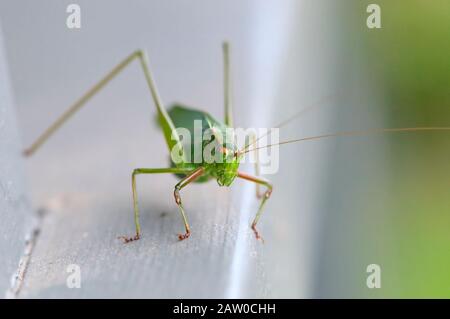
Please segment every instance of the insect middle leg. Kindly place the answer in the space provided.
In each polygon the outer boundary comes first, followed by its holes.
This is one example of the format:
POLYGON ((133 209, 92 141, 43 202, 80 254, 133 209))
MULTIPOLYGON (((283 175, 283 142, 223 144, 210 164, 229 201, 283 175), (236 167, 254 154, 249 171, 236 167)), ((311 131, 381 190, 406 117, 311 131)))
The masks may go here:
POLYGON ((259 207, 256 215, 252 223, 251 227, 254 232, 257 239, 261 239, 262 241, 262 238, 256 228, 256 224, 257 224, 261 216, 263 208, 268 198, 270 198, 273 188, 272 184, 268 181, 264 179, 246 174, 247 173, 238 172, 238 177, 255 183, 261 185, 265 186, 267 189, 263 196, 259 207))
POLYGON ((133 170, 132 175, 132 190, 133 196, 134 218, 136 230, 136 233, 134 237, 128 237, 122 236, 118 238, 121 239, 126 243, 140 239, 141 233, 141 229, 139 219, 139 214, 138 201, 136 187, 136 175, 143 174, 158 174, 162 173, 183 174, 188 174, 192 171, 178 168, 138 168, 133 170))

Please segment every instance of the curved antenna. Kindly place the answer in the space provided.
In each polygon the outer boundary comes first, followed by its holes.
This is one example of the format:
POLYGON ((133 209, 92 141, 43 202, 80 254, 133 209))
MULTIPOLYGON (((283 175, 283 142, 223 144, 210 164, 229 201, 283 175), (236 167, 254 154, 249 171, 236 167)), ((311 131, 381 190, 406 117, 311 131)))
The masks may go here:
POLYGON ((348 136, 362 136, 366 135, 383 133, 400 132, 428 131, 450 131, 450 127, 414 127, 410 128, 387 128, 364 130, 346 131, 342 131, 334 133, 319 135, 290 140, 280 142, 250 149, 246 150, 242 154, 257 150, 274 146, 287 144, 305 141, 321 139, 333 137, 348 136))

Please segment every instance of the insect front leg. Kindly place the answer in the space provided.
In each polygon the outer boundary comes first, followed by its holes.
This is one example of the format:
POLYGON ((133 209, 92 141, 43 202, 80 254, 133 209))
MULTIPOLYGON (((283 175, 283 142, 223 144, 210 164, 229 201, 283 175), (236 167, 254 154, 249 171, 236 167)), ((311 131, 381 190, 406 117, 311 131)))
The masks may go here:
POLYGON ((132 175, 132 188, 133 198, 134 218, 136 230, 135 236, 131 237, 122 236, 118 238, 121 239, 126 243, 140 239, 141 235, 141 229, 139 219, 139 214, 138 201, 136 187, 136 175, 143 174, 158 174, 162 173, 185 174, 189 174, 190 171, 185 169, 175 168, 138 168, 133 170, 132 175))
POLYGON ((203 175, 204 171, 204 167, 199 167, 190 173, 190 174, 175 185, 174 194, 175 201, 179 208, 185 227, 186 233, 184 234, 178 234, 178 236, 179 240, 183 240, 189 237, 191 232, 189 224, 182 203, 180 194, 180 190, 203 175))
POLYGON ((273 188, 272 184, 268 181, 264 179, 246 174, 247 173, 238 172, 238 177, 255 183, 260 185, 264 185, 267 189, 263 196, 259 207, 256 215, 252 223, 251 227, 254 232, 257 239, 259 239, 263 240, 256 228, 256 225, 258 222, 262 213, 263 208, 268 198, 270 198, 273 188))

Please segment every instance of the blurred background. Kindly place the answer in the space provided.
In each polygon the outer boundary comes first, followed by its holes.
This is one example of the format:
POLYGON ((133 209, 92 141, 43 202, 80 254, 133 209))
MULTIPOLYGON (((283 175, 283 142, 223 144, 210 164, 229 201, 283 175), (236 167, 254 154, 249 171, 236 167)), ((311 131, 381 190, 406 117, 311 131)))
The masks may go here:
MULTIPOLYGON (((327 209, 322 236, 322 253, 319 260, 321 278, 316 295, 336 296, 399 297, 448 297, 450 284, 449 269, 449 214, 450 210, 449 187, 449 137, 447 133, 426 134, 414 134, 384 136, 378 148, 372 148, 371 140, 365 139, 360 146, 352 147, 345 140, 336 144, 336 151, 330 159, 329 172, 330 182, 323 205, 327 209), (369 290, 359 284, 362 279, 354 275, 369 263, 380 264, 383 274, 382 289, 369 290)), ((425 3, 421 1, 376 1, 382 9, 382 29, 375 31, 358 27, 361 20, 361 6, 367 6, 367 1, 348 2, 343 12, 343 20, 346 27, 342 50, 348 57, 360 49, 365 69, 365 75, 362 79, 371 83, 370 93, 361 99, 361 105, 369 105, 368 100, 374 100, 369 112, 377 112, 379 124, 385 127, 430 126, 448 126, 450 118, 450 62, 448 58, 450 50, 450 3, 446 1, 436 1, 425 3)), ((338 122, 351 126, 359 125, 359 112, 351 114, 340 113, 338 122)), ((349 73, 343 69, 342 75, 349 73)), ((350 66, 342 65, 345 70, 350 66)), ((359 105, 359 110, 366 108, 359 105)))
MULTIPOLYGON (((257 206, 253 186, 238 181, 230 190, 219 190, 215 184, 193 186, 184 196, 194 233, 188 242, 177 243, 174 234, 183 228, 171 196, 174 177, 139 179, 144 239, 125 248, 114 237, 133 231, 129 175, 135 167, 166 167, 167 154, 163 139, 153 120, 154 112, 141 71, 136 62, 114 81, 25 164, 32 206, 47 211, 20 297, 270 297, 274 298, 327 297, 450 297, 450 196, 450 135, 442 131, 340 138, 306 142, 280 147, 280 172, 266 177, 274 182, 274 192, 261 219, 260 229, 266 241, 264 245, 255 241, 248 227, 257 206), (76 292, 65 287, 66 264, 79 263, 83 272, 84 287, 76 292), (379 264, 381 271, 381 288, 370 290, 366 284, 369 264, 379 264)), ((450 126, 450 3, 446 0, 375 1, 381 8, 381 29, 369 29, 366 24, 369 1, 353 0, 331 1, 132 1, 75 1, 81 8, 81 29, 66 28, 66 7, 74 1, 26 0, 14 1, 0 0, 0 20, 22 142, 28 146, 41 131, 112 67, 136 48, 146 49, 160 94, 166 104, 178 101, 207 111, 217 118, 223 117, 221 42, 226 39, 232 43, 232 69, 235 122, 238 127, 271 127, 307 106, 321 103, 281 130, 281 140, 341 131, 383 127, 450 126)))

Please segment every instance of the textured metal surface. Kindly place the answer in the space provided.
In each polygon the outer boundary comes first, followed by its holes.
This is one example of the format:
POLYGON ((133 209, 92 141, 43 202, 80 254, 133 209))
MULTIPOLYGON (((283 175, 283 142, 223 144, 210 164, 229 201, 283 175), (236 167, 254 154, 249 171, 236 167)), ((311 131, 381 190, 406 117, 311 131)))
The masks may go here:
POLYGON ((15 115, 5 53, 3 49, 2 33, 0 28, 0 216, 1 220, 0 225, 0 292, 9 296, 11 288, 14 290, 20 283, 14 276, 18 268, 19 262, 24 252, 25 247, 26 233, 31 220, 31 209, 24 181, 23 161, 20 152, 21 148, 15 115))
POLYGON ((232 207, 228 205, 230 194, 226 189, 217 190, 217 185, 196 185, 186 191, 185 205, 190 218, 193 233, 189 239, 179 243, 176 234, 184 229, 175 203, 161 204, 161 199, 171 200, 171 189, 176 178, 153 178, 161 186, 150 191, 141 190, 146 203, 142 210, 142 226, 143 236, 141 240, 125 245, 116 236, 123 234, 133 234, 129 194, 110 193, 96 196, 80 193, 67 197, 58 211, 49 211, 43 226, 43 231, 33 255, 21 297, 42 297, 61 298, 84 297, 186 298, 190 297, 215 298, 226 298, 233 288, 233 277, 243 271, 244 275, 236 288, 241 297, 265 297, 264 267, 261 263, 261 243, 257 242, 249 228, 240 229, 238 204, 235 200, 232 207), (68 266, 72 264, 79 265, 81 272, 81 289, 67 289, 68 266), (242 260, 241 269, 234 269, 237 259, 242 260), (237 251, 242 251, 242 256, 236 256, 237 251))

